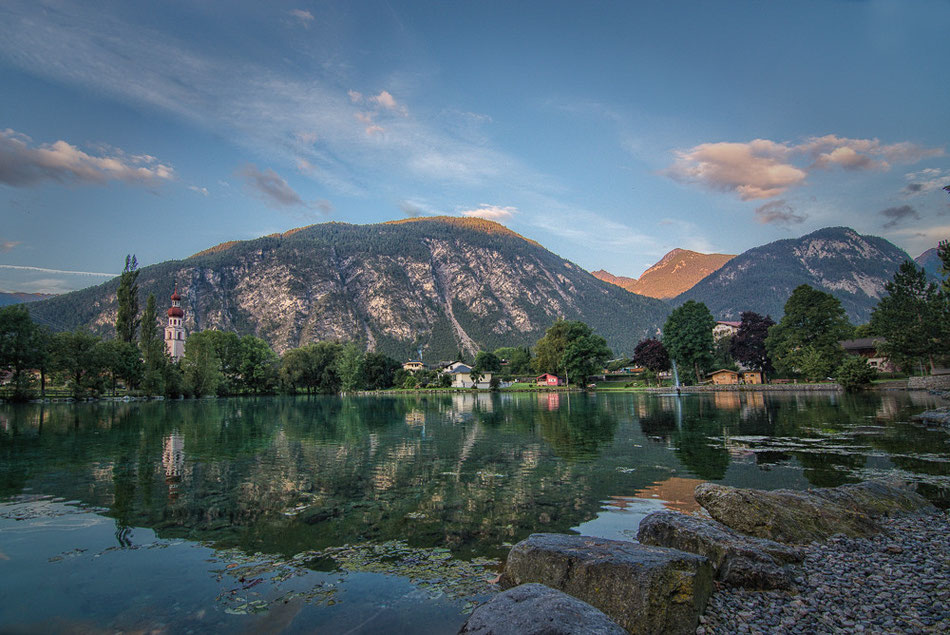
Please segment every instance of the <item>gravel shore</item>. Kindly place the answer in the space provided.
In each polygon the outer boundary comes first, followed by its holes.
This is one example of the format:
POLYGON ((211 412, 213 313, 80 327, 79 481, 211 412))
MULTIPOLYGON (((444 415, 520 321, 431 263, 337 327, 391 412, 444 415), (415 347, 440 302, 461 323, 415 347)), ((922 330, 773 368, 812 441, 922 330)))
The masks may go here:
POLYGON ((700 635, 743 633, 950 633, 950 514, 942 512, 933 515, 882 520, 887 531, 871 539, 854 539, 839 535, 824 543, 813 543, 806 547, 807 558, 796 570, 796 581, 800 594, 796 595, 780 592, 753 592, 724 586, 712 596, 696 632, 700 635))

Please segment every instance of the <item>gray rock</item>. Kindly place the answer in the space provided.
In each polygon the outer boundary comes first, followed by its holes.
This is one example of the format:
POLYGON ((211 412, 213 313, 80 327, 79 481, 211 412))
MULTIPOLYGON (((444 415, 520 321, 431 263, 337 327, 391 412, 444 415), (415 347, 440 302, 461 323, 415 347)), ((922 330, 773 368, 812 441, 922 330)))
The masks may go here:
POLYGON ((700 484, 695 491, 696 500, 718 521, 741 533, 786 543, 806 543, 816 540, 824 540, 839 532, 852 537, 866 537, 878 534, 882 529, 878 518, 920 512, 931 513, 934 508, 930 503, 915 493, 894 483, 870 481, 853 485, 801 491, 783 490, 766 491, 736 488, 708 483, 700 484))
POLYGON ((725 583, 754 590, 781 589, 791 589, 795 587, 794 576, 784 563, 799 562, 805 557, 801 550, 772 541, 743 535, 718 522, 672 511, 660 511, 649 515, 640 523, 637 538, 641 544, 673 548, 707 557, 717 572, 717 578, 725 583))
POLYGON ((950 408, 944 407, 921 413, 917 415, 913 415, 910 419, 931 423, 935 423, 945 425, 950 425, 950 408))
POLYGON ((460 630, 459 634, 478 635, 622 635, 627 632, 598 609, 567 594, 541 584, 532 583, 518 586, 498 594, 492 600, 476 609, 460 630))
POLYGON ((713 568, 707 558, 677 550, 583 536, 552 534, 535 534, 513 546, 506 563, 502 583, 507 586, 538 582, 563 591, 600 609, 631 633, 693 633, 699 617, 712 590, 713 568))

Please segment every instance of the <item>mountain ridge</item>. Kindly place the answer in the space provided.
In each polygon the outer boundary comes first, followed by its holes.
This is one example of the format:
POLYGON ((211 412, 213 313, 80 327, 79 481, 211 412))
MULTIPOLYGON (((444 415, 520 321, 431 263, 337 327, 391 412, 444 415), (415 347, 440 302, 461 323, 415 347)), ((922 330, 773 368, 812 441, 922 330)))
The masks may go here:
MULTIPOLYGON (((140 269, 140 307, 150 291, 155 293, 161 309, 177 283, 186 312, 185 326, 189 332, 213 328, 261 336, 279 351, 317 340, 358 340, 369 348, 403 358, 421 347, 428 358, 449 358, 461 349, 471 352, 506 345, 532 345, 558 317, 583 320, 607 339, 616 354, 630 353, 640 338, 655 334, 670 310, 663 302, 631 294, 596 279, 583 269, 497 223, 480 219, 443 219, 428 217, 404 222, 357 225, 326 222, 248 241, 228 241, 182 260, 164 262, 140 269)), ((36 320, 61 330, 83 326, 106 336, 114 329, 116 280, 29 306, 36 320)))
POLYGON ((641 275, 639 279, 617 276, 603 270, 599 270, 591 273, 597 278, 638 294, 659 299, 670 299, 688 290, 701 280, 720 268, 735 256, 730 254, 707 254, 679 248, 674 248, 641 275))

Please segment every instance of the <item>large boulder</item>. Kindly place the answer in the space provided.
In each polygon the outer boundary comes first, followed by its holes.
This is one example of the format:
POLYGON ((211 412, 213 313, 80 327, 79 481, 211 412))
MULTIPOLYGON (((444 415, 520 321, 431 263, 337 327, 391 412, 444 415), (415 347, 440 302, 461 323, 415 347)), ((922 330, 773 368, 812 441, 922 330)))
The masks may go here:
POLYGON ((642 544, 671 548, 698 554, 707 557, 717 572, 717 578, 728 584, 753 590, 794 589, 794 575, 785 564, 803 561, 804 554, 801 550, 769 540, 742 535, 720 523, 695 516, 672 511, 659 511, 649 515, 640 522, 637 539, 642 544))
POLYGON ((507 586, 536 582, 561 590, 600 609, 631 633, 693 633, 713 586, 713 567, 705 557, 676 550, 584 536, 553 534, 535 534, 513 546, 508 556, 501 582, 507 586))
POLYGON ((891 484, 869 482, 835 488, 798 491, 788 490, 763 491, 737 488, 709 483, 700 484, 695 491, 695 499, 716 520, 739 532, 752 536, 788 543, 803 543, 824 540, 839 532, 852 537, 869 537, 883 530, 874 517, 904 513, 929 511, 933 509, 927 501, 910 491, 891 484))
POLYGON ((541 584, 531 583, 521 585, 500 593, 487 603, 477 608, 462 627, 458 634, 475 635, 624 635, 626 631, 598 609, 569 595, 541 584))

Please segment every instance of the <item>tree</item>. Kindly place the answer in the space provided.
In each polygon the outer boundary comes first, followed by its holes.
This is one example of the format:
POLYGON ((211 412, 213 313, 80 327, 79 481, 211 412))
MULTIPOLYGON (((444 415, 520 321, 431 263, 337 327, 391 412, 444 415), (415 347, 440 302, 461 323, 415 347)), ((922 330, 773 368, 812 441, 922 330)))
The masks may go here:
POLYGON ((364 385, 367 390, 379 390, 389 388, 394 385, 394 374, 397 369, 401 369, 401 364, 396 360, 381 353, 371 352, 365 354, 363 362, 363 377, 364 385))
POLYGON ((240 360, 238 368, 240 381, 239 388, 242 393, 264 394, 273 392, 278 382, 278 370, 280 362, 279 358, 267 342, 260 338, 250 335, 240 338, 240 360))
POLYGON ((213 339, 210 335, 213 331, 202 331, 189 336, 181 364, 185 388, 197 397, 212 395, 216 394, 217 390, 223 379, 220 367, 220 361, 215 350, 213 339))
POLYGON ((877 371, 867 363, 865 358, 857 356, 848 356, 842 363, 837 370, 836 375, 836 381, 846 392, 853 392, 865 389, 871 385, 873 380, 877 376, 877 371))
POLYGON ((532 373, 532 362, 530 349, 526 347, 503 347, 495 350, 494 353, 498 358, 508 360, 507 373, 514 375, 526 375, 532 373))
POLYGON ((648 338, 640 341, 634 349, 633 364, 645 368, 654 375, 669 370, 670 366, 670 359, 668 353, 660 340, 653 338, 648 338))
POLYGON ((491 352, 481 351, 477 353, 472 369, 482 375, 489 373, 497 373, 501 371, 502 366, 501 361, 497 355, 491 352))
POLYGON ((925 272, 911 261, 905 261, 894 275, 893 280, 885 284, 887 295, 881 298, 871 315, 871 329, 886 340, 879 345, 880 352, 902 368, 911 367, 926 361, 933 373, 935 356, 947 351, 948 344, 944 336, 946 331, 945 323, 950 317, 947 310, 947 294, 941 292, 936 283, 928 283, 925 272))
POLYGON ((732 338, 730 352, 734 360, 748 368, 760 371, 767 376, 774 372, 774 368, 768 354, 765 343, 769 329, 776 324, 768 315, 764 317, 757 313, 749 311, 741 313, 741 322, 736 335, 732 338))
POLYGON ((664 326, 662 342, 672 359, 685 368, 693 368, 697 384, 702 381, 703 373, 712 363, 712 351, 714 343, 712 332, 716 322, 705 304, 690 300, 673 311, 664 326))
POLYGON ((26 400, 32 396, 32 376, 28 371, 40 365, 41 356, 46 352, 41 330, 33 322, 26 307, 22 305, 13 305, 0 308, 0 369, 12 372, 11 383, 14 387, 13 400, 26 400))
POLYGON ((116 393, 117 381, 121 379, 125 384, 127 388, 134 388, 139 384, 142 378, 142 364, 138 348, 132 343, 119 340, 101 341, 97 344, 102 365, 111 377, 111 392, 114 397, 116 393))
POLYGON ((853 331, 839 300, 833 296, 803 284, 795 289, 786 303, 781 321, 770 328, 766 343, 767 352, 779 370, 786 373, 800 373, 810 379, 822 379, 832 374, 840 364, 844 353, 838 341, 849 338, 853 331))
POLYGON ((139 274, 136 257, 132 255, 127 255, 124 269, 121 275, 117 295, 118 310, 115 327, 118 339, 125 342, 132 343, 136 342, 136 333, 139 325, 138 312, 138 288, 136 281, 139 274))
POLYGON ((362 348, 353 341, 344 346, 337 359, 337 373, 340 379, 341 388, 343 392, 350 392, 360 389, 363 383, 364 363, 365 360, 362 348))
POLYGON ((565 374, 569 380, 584 382, 587 376, 599 370, 611 355, 604 339, 598 335, 585 323, 578 321, 557 320, 547 331, 545 335, 536 344, 535 370, 539 373, 565 374))
POLYGON ((67 384, 75 397, 82 397, 88 394, 96 395, 103 391, 104 362, 101 349, 96 345, 101 341, 99 337, 81 330, 70 332, 62 332, 55 335, 52 342, 53 357, 52 364, 54 369, 61 372, 66 376, 67 384))
POLYGON ((142 356, 144 366, 142 375, 141 388, 148 395, 161 395, 165 393, 165 368, 170 363, 159 327, 155 295, 150 293, 147 298, 145 309, 142 316, 139 334, 139 346, 142 356))

